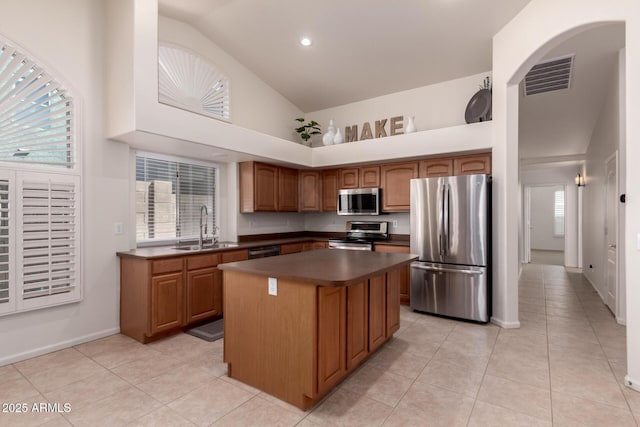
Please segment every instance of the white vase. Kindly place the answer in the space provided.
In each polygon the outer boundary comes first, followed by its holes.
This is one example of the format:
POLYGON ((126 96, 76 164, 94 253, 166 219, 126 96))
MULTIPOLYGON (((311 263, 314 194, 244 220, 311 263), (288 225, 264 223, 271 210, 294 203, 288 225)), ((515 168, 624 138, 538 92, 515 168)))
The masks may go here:
POLYGON ((328 132, 332 132, 335 136, 336 130, 336 126, 335 128, 333 120, 330 120, 329 122, 328 129, 327 127, 328 132))
POLYGON ((334 141, 335 133, 330 130, 324 134, 322 138, 322 141, 323 145, 330 145, 334 143, 334 141))
POLYGON ((340 144, 344 142, 344 138, 342 134, 340 129, 338 128, 336 133, 333 139, 333 143, 336 144, 340 144))
POLYGON ((414 122, 415 118, 414 116, 410 116, 408 119, 408 122, 405 128, 404 134, 405 133, 413 133, 417 130, 414 122))

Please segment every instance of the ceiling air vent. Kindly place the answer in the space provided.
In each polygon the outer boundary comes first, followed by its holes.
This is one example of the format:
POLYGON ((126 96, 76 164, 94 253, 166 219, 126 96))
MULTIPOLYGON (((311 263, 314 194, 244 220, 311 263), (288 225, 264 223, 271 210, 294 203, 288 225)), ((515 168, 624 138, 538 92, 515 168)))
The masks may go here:
POLYGON ((570 87, 574 58, 575 54, 553 59, 535 65, 526 75, 524 81, 524 92, 525 96, 566 89, 570 87))

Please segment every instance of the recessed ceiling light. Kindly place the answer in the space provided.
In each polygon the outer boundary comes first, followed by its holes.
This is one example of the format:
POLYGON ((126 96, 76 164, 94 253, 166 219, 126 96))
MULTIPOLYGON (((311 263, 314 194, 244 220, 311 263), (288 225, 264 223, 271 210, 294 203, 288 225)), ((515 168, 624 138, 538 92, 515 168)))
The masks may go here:
POLYGON ((312 40, 311 39, 307 37, 304 37, 300 39, 300 44, 306 47, 310 46, 312 44, 312 40))

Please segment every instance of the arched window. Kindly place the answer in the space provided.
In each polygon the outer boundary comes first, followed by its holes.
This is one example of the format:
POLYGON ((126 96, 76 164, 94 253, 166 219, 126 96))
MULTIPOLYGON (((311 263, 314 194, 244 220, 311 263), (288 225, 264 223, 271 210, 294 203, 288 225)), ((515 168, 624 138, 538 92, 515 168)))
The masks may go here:
POLYGON ((159 102, 196 113, 223 120, 230 121, 229 84, 228 78, 202 57, 186 49, 161 42, 159 46, 158 58, 159 64, 159 102))
POLYGON ((77 160, 77 133, 74 112, 74 101, 65 87, 33 57, 7 40, 0 37, 0 315, 77 301, 81 298, 81 247, 80 228, 81 208, 80 191, 81 177, 77 160))

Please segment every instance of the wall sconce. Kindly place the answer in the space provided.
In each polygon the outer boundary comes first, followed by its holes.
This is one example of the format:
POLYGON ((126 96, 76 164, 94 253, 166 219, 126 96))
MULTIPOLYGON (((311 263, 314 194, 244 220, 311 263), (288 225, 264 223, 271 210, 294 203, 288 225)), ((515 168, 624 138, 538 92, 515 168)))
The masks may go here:
POLYGON ((584 175, 583 177, 579 172, 578 174, 575 178, 575 184, 579 187, 584 187, 585 185, 584 175))

